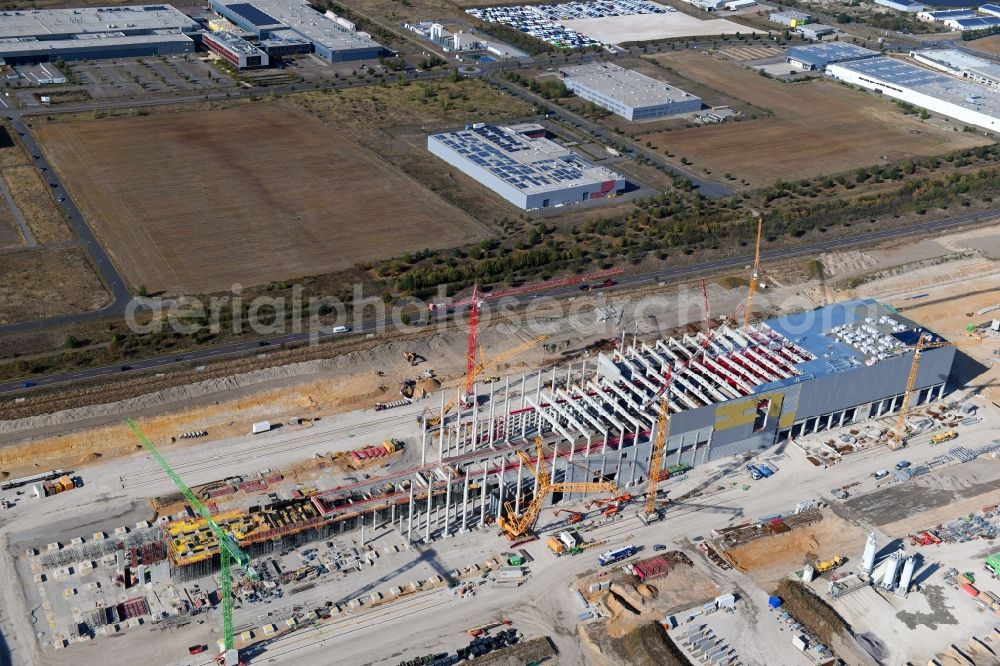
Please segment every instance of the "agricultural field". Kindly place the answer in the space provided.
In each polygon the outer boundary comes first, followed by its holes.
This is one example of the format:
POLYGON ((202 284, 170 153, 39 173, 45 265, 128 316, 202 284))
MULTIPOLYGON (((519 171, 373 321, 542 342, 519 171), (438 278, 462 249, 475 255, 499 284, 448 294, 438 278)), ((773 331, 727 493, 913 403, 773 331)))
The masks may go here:
POLYGON ((94 310, 109 304, 110 299, 82 248, 41 248, 4 254, 0 263, 0 325, 41 318, 94 310))
POLYGON ((1000 55, 1000 35, 989 36, 961 43, 962 48, 981 52, 986 54, 995 56, 1000 55))
POLYGON ((448 247, 473 242, 485 236, 485 228, 466 214, 437 197, 386 160, 352 140, 354 134, 325 123, 295 104, 262 102, 227 109, 50 123, 36 127, 40 142, 107 249, 132 285, 144 285, 150 292, 185 293, 222 291, 236 283, 251 285, 348 269, 360 263, 396 256, 415 249, 448 247))
POLYGON ((900 161, 913 156, 929 156, 989 142, 977 133, 949 132, 902 113, 897 105, 879 96, 820 79, 791 84, 759 76, 755 71, 698 52, 688 51, 650 56, 653 60, 674 70, 666 79, 686 90, 684 78, 692 79, 727 96, 736 97, 771 114, 761 118, 644 135, 640 137, 660 150, 691 161, 695 170, 706 168, 720 176, 726 172, 755 186, 769 184, 778 179, 794 180, 866 166, 900 161))
POLYGON ((473 122, 507 122, 532 119, 532 107, 478 80, 462 80, 458 82, 441 81, 347 89, 335 94, 309 93, 289 98, 328 125, 343 129, 356 141, 459 209, 487 224, 520 214, 519 210, 491 191, 428 152, 426 138, 428 134, 458 128, 473 122))

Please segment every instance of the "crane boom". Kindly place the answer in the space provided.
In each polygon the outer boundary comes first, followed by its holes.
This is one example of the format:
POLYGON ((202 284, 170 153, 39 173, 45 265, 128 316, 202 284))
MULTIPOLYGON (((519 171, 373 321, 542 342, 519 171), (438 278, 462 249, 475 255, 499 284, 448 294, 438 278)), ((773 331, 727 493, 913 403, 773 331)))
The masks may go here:
POLYGON ((532 500, 525 509, 522 515, 518 516, 514 513, 512 502, 506 503, 507 517, 500 516, 498 523, 510 539, 515 539, 528 532, 540 513, 546 497, 553 492, 567 493, 614 492, 618 489, 614 482, 571 482, 549 483, 549 470, 545 459, 542 438, 535 436, 536 458, 534 462, 525 451, 518 451, 517 455, 528 468, 537 481, 537 488, 532 500))
POLYGON ((194 494, 140 429, 133 419, 127 417, 126 422, 145 449, 149 452, 191 505, 205 520, 210 530, 219 542, 220 558, 220 584, 222 600, 224 651, 228 664, 237 662, 229 660, 235 655, 233 650, 234 642, 232 615, 233 608, 232 597, 232 577, 231 566, 233 560, 252 578, 256 578, 256 573, 250 565, 250 558, 238 545, 234 537, 223 530, 216 522, 211 513, 194 494))

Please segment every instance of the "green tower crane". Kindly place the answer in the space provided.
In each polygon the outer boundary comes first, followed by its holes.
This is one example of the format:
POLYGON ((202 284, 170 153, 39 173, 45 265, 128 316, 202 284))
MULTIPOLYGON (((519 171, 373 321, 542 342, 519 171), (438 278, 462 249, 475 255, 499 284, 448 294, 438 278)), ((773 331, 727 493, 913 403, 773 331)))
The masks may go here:
POLYGON ((226 532, 218 525, 209 511, 177 474, 132 419, 128 417, 127 423, 143 446, 154 458, 192 506, 206 521, 209 528, 219 543, 224 646, 223 656, 225 666, 235 666, 239 665, 238 652, 234 647, 234 641, 232 615, 233 609, 232 580, 232 565, 234 561, 253 581, 258 576, 250 563, 250 558, 238 545, 232 534, 226 532))

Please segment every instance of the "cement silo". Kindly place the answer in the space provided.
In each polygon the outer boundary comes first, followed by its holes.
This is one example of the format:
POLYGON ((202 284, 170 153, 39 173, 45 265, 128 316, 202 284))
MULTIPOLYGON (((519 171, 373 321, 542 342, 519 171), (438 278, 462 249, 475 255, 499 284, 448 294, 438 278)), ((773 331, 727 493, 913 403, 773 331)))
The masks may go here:
POLYGON ((870 574, 874 568, 877 547, 876 542, 877 537, 875 532, 871 532, 868 537, 864 551, 862 561, 862 568, 864 572, 870 574))
POLYGON ((916 564, 916 560, 915 556, 911 556, 905 560, 900 578, 899 585, 897 591, 900 594, 905 596, 908 592, 911 584, 916 564))

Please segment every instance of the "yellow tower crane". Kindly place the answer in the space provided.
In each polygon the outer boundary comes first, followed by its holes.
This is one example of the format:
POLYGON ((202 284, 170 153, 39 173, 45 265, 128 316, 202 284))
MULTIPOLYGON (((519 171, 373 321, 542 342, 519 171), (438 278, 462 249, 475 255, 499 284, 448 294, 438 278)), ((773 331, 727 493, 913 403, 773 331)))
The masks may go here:
POLYGON ((618 489, 614 482, 571 482, 551 483, 548 465, 545 460, 542 439, 535 437, 536 460, 532 461, 529 455, 521 450, 516 453, 534 476, 537 482, 537 488, 531 501, 520 516, 515 514, 513 502, 507 502, 505 508, 508 515, 499 517, 498 524, 511 540, 517 539, 529 531, 540 513, 545 499, 549 494, 557 492, 566 493, 582 493, 605 492, 613 495, 618 489))
POLYGON ((919 362, 923 351, 934 348, 958 346, 969 344, 977 344, 982 341, 978 339, 951 341, 927 342, 924 334, 920 334, 916 345, 910 346, 914 351, 913 357, 902 401, 894 429, 889 433, 888 440, 890 449, 898 449, 906 444, 906 420, 910 406, 911 396, 915 387, 919 366, 919 362))
MULTIPOLYGON (((474 371, 473 378, 478 377, 489 368, 494 367, 516 356, 548 339, 548 335, 542 335, 499 354, 488 362, 483 359, 482 347, 479 348, 481 360, 474 371)), ((441 414, 418 417, 418 421, 422 421, 431 427, 439 425, 441 421, 441 414)), ((460 395, 454 395, 446 402, 442 414, 447 415, 460 399, 460 395)))
POLYGON ((660 402, 660 406, 656 430, 656 435, 649 468, 647 496, 645 507, 645 513, 647 517, 655 513, 657 489, 661 474, 661 469, 665 452, 669 423, 669 401, 667 397, 663 397, 660 402))
POLYGON ((757 214, 757 232, 755 250, 755 257, 750 279, 744 317, 744 326, 749 325, 751 320, 753 299, 758 286, 761 274, 760 267, 760 251, 762 232, 762 216, 757 214))

